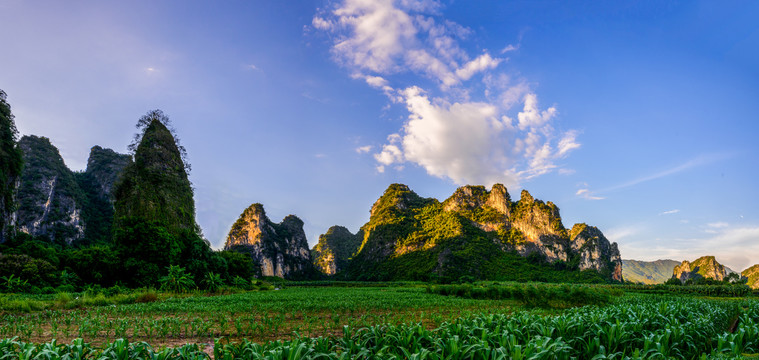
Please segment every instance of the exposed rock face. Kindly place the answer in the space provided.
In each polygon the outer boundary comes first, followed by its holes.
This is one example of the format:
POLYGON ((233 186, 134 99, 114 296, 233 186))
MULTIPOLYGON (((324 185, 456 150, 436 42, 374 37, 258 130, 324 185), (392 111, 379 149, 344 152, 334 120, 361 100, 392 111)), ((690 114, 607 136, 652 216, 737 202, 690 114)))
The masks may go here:
POLYGON ((567 261, 570 248, 567 232, 562 223, 558 207, 551 202, 545 203, 532 197, 527 190, 523 190, 520 199, 516 204, 511 220, 513 227, 517 229, 524 235, 526 242, 517 246, 517 250, 520 254, 525 255, 535 252, 543 253, 549 261, 561 260, 567 261))
POLYGON ((363 239, 363 233, 360 231, 354 235, 346 228, 341 226, 333 226, 324 234, 319 237, 319 241, 316 246, 312 249, 311 254, 314 265, 320 271, 328 275, 333 275, 343 270, 347 267, 349 260, 358 249, 363 239))
POLYGON ((363 242, 349 268, 351 276, 358 277, 368 273, 375 274, 377 279, 409 278, 408 273, 416 273, 411 277, 420 278, 433 273, 443 277, 467 275, 484 278, 493 277, 493 266, 516 261, 507 254, 517 253, 525 257, 534 258, 537 263, 564 261, 572 269, 597 271, 610 280, 622 281, 621 259, 616 244, 611 244, 597 228, 584 225, 577 228, 571 239, 562 223, 558 207, 551 202, 545 203, 532 197, 527 191, 523 191, 521 199, 515 204, 504 186, 496 183, 489 192, 484 186, 464 186, 457 189, 452 196, 441 203, 435 199, 420 197, 405 185, 393 183, 372 207, 369 222, 360 229, 364 232, 363 242))
POLYGON ((759 289, 759 263, 748 268, 741 272, 741 276, 748 278, 747 285, 754 289, 759 289))
POLYGON ((717 262, 714 256, 704 256, 692 262, 692 263, 686 260, 674 268, 673 273, 673 277, 685 282, 692 279, 694 280, 702 277, 722 281, 727 277, 728 273, 725 267, 721 264, 717 262))
POLYGON ((85 233, 84 222, 81 217, 85 196, 77 183, 73 173, 66 166, 58 151, 46 137, 25 136, 19 141, 19 145, 22 150, 25 166, 22 172, 18 195, 19 205, 16 216, 18 230, 34 236, 46 236, 52 240, 63 241, 69 243, 83 238, 85 233))
POLYGON ((112 190, 116 181, 126 166, 131 163, 132 159, 130 155, 120 154, 110 149, 106 149, 99 146, 94 146, 91 149, 87 165, 86 173, 91 174, 97 182, 99 195, 112 201, 113 197, 112 190))
POLYGON ((570 232, 570 243, 572 251, 579 255, 580 260, 578 265, 580 270, 593 269, 603 273, 610 273, 613 280, 622 282, 622 262, 618 248, 616 243, 610 243, 598 228, 584 224, 575 224, 570 232))
POLYGON ((623 278, 627 281, 646 284, 660 284, 665 282, 671 278, 675 267, 681 263, 679 261, 671 260, 641 261, 635 260, 622 260, 623 278))
POLYGON ((302 277, 312 270, 311 258, 307 240, 303 228, 303 221, 293 215, 289 215, 279 224, 271 222, 264 211, 263 205, 256 203, 247 208, 231 228, 225 244, 225 249, 248 253, 259 264, 262 276, 276 276, 284 278, 302 277))

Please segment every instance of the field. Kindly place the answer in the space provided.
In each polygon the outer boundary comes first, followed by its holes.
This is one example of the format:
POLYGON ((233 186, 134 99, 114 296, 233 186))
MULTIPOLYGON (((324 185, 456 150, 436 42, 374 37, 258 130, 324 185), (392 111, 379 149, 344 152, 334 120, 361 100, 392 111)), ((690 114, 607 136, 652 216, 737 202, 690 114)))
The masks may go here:
POLYGON ((623 292, 620 288, 542 285, 491 287, 466 286, 443 289, 418 285, 394 286, 381 287, 297 287, 214 296, 199 294, 158 294, 157 301, 147 303, 90 305, 71 309, 60 306, 60 296, 4 295, 5 310, 0 316, 0 346, 0 357, 23 358, 59 358, 67 354, 71 358, 117 358, 119 353, 132 358, 191 358, 195 357, 292 359, 305 358, 492 359, 571 359, 671 358, 682 359, 746 356, 759 353, 759 300, 752 296, 715 298, 687 295, 666 295, 623 292), (601 300, 605 305, 576 307, 573 301, 530 303, 525 294, 535 297, 582 297, 586 303, 601 300), (33 305, 16 311, 7 306, 15 301, 33 305))

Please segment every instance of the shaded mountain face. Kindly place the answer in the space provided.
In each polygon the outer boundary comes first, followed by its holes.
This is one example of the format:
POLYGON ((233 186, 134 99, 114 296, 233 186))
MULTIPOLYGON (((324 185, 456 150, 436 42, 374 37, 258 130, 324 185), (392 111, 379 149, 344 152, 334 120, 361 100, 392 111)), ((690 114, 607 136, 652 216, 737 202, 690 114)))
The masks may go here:
POLYGON ((14 211, 16 204, 16 194, 23 163, 22 153, 16 142, 17 136, 17 131, 10 105, 6 102, 7 96, 3 90, 0 90, 0 243, 5 242, 8 237, 13 235, 15 222, 14 211))
MULTIPOLYGON (((534 270, 538 273, 543 269, 549 278, 552 270, 590 271, 600 278, 618 281, 622 279, 619 252, 615 244, 611 244, 597 228, 579 224, 570 234, 562 224, 558 207, 551 202, 545 203, 532 197, 527 191, 523 191, 519 201, 513 203, 504 185, 496 184, 489 192, 484 186, 463 186, 444 202, 419 196, 405 185, 393 183, 371 208, 369 222, 362 227, 363 242, 348 268, 350 278, 368 277, 382 279, 423 279, 430 276, 446 277, 469 276, 486 279, 508 279, 514 267, 534 270), (535 268, 536 264, 544 267, 535 268)), ((534 272, 526 280, 535 278, 534 272)))
POLYGON ((323 273, 329 275, 334 275, 347 267, 349 260, 358 249, 363 239, 363 234, 361 231, 354 235, 346 228, 341 226, 333 226, 324 234, 320 235, 318 244, 311 250, 312 259, 316 268, 323 273))
POLYGON ((67 168, 57 149, 46 137, 26 136, 19 141, 26 163, 19 187, 19 207, 16 213, 18 231, 37 237, 46 237, 53 241, 69 243, 86 240, 90 243, 109 241, 111 225, 113 218, 113 203, 103 190, 112 187, 115 180, 122 171, 126 163, 130 162, 131 156, 118 154, 111 150, 95 146, 91 152, 87 171, 76 173, 67 168))
POLYGON ((637 283, 650 284, 657 284, 664 283, 671 278, 675 267, 681 263, 679 261, 671 260, 642 261, 634 260, 622 260, 622 272, 625 280, 637 283))
POLYGON ((93 177, 97 186, 96 190, 99 196, 113 201, 113 188, 118 178, 126 167, 132 162, 132 156, 125 154, 120 154, 110 149, 106 149, 99 146, 94 146, 91 149, 87 164, 87 168, 85 172, 93 177))
MULTIPOLYGON (((133 163, 129 163, 124 169, 123 174, 114 187, 115 213, 117 223, 123 218, 140 218, 159 222, 172 231, 197 230, 193 192, 180 151, 170 130, 160 120, 153 120, 146 128, 135 151, 133 163)), ((109 179, 107 175, 101 179, 109 179)), ((104 191, 108 187, 103 185, 104 191)))
POLYGON ((754 289, 759 289, 759 263, 746 269, 741 272, 741 276, 748 278, 747 285, 754 289))
POLYGON ((702 277, 722 281, 727 277, 728 273, 727 269, 721 264, 717 262, 714 256, 703 256, 692 262, 686 260, 674 268, 672 277, 678 279, 683 283, 691 279, 695 280, 702 277))
POLYGON ((82 210, 87 200, 85 194, 79 186, 73 172, 67 168, 57 148, 53 146, 47 138, 34 136, 25 136, 19 140, 19 146, 23 152, 24 166, 18 191, 18 209, 16 214, 17 230, 35 236, 43 236, 55 241, 70 243, 84 238, 85 232, 85 226, 82 216, 82 210))
POLYGON ((284 278, 299 278, 306 277, 313 273, 313 267, 306 237, 303 227, 303 221, 293 215, 286 216, 281 223, 273 223, 266 215, 263 205, 256 203, 247 208, 233 225, 226 240, 225 249, 248 254, 259 266, 261 276, 276 276, 284 278))

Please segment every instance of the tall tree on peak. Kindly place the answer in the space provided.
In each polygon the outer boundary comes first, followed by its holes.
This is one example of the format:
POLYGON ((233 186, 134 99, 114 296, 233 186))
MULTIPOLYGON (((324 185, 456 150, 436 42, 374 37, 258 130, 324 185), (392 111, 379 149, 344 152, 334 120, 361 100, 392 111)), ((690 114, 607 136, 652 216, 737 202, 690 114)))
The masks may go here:
POLYGON ((7 102, 7 94, 2 90, 0 90, 0 243, 5 241, 12 230, 11 215, 15 208, 15 197, 16 185, 21 172, 23 163, 21 150, 18 148, 16 140, 18 135, 10 105, 7 102))

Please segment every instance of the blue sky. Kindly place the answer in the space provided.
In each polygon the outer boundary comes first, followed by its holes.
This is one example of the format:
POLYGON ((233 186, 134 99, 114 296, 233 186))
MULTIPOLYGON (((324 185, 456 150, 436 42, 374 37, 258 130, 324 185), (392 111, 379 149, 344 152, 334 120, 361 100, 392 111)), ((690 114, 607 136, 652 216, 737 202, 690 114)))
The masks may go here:
POLYGON ((0 19, 5 33, 0 60, 0 87, 7 92, 20 133, 50 137, 72 169, 84 169, 90 146, 99 145, 125 153, 138 117, 158 107, 171 117, 193 165, 198 221, 214 248, 222 246, 227 230, 247 205, 260 201, 274 222, 291 213, 302 217, 311 246, 328 227, 340 223, 355 232, 368 218, 370 206, 391 182, 405 183, 422 196, 446 199, 459 185, 505 183, 515 200, 524 187, 538 198, 558 203, 566 227, 580 221, 598 226, 609 238, 619 243, 623 258, 685 260, 710 253, 737 271, 759 262, 758 158, 759 68, 759 3, 751 1, 587 2, 382 0, 213 2, 184 1, 72 2, 0 0, 0 19))

